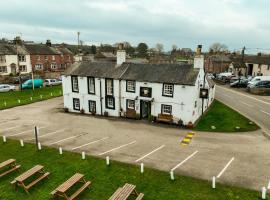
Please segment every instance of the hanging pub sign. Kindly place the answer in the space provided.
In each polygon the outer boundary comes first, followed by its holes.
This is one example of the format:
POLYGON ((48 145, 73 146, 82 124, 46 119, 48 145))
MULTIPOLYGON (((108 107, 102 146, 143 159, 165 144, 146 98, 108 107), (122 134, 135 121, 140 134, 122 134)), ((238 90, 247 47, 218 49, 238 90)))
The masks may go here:
POLYGON ((152 88, 144 87, 140 87, 140 96, 145 97, 152 97, 152 88))
POLYGON ((200 90, 200 98, 207 99, 208 97, 208 89, 202 88, 200 90))

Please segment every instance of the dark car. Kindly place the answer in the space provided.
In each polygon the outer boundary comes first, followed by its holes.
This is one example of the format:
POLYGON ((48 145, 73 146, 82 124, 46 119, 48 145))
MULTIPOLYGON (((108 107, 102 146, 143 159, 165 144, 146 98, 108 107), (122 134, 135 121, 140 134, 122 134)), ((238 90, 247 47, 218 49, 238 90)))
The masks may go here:
POLYGON ((246 88, 248 84, 248 79, 242 79, 238 80, 230 84, 230 88, 231 87, 246 88))
MULTIPOLYGON (((20 77, 13 77, 12 82, 14 84, 20 84, 20 77)), ((21 83, 22 83, 32 78, 30 77, 32 76, 21 76, 21 83)))
POLYGON ((270 94, 270 81, 268 80, 262 80, 264 81, 260 81, 253 85, 248 85, 247 90, 252 93, 255 94, 260 94, 264 95, 265 93, 265 95, 270 94))

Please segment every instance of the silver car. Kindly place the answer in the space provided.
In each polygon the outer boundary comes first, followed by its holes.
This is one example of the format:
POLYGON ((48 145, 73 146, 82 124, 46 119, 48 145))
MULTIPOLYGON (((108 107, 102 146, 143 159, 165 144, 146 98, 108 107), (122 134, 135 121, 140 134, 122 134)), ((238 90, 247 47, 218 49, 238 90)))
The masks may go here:
POLYGON ((4 84, 0 84, 0 92, 5 92, 14 91, 15 90, 15 86, 13 85, 4 84))

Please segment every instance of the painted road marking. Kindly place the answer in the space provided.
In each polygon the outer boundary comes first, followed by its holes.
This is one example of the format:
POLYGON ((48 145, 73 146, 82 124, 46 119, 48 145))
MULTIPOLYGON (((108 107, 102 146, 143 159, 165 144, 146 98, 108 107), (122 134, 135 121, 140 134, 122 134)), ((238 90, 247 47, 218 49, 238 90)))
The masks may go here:
POLYGON ((232 90, 222 87, 215 85, 218 87, 231 92, 244 96, 257 101, 270 105, 270 103, 256 98, 248 95, 243 94, 239 92, 237 92, 233 90, 232 90))
POLYGON ((228 95, 224 94, 221 94, 224 96, 228 98, 232 99, 232 97, 228 95))
MULTIPOLYGON (((34 127, 33 129, 24 131, 16 134, 8 135, 8 137, 10 137, 24 134, 25 133, 32 131, 34 131, 34 127)), ((42 127, 38 128, 39 130, 42 129, 47 128, 45 127, 42 127)))
POLYGON ((79 136, 73 136, 66 138, 55 142, 48 144, 51 145, 63 142, 64 141, 72 139, 77 137, 79 136))
POLYGON ((193 153, 181 162, 175 166, 175 167, 170 170, 173 171, 182 165, 194 156, 199 152, 197 151, 196 151, 193 153))
POLYGON ((220 178, 222 175, 230 165, 234 160, 236 158, 232 157, 231 159, 222 170, 217 176, 217 178, 220 178))
POLYGON ((11 127, 1 130, 4 131, 5 131, 17 128, 18 127, 20 126, 18 125, 16 126, 11 127))
MULTIPOLYGON (((39 135, 38 138, 46 137, 46 136, 55 134, 61 132, 65 131, 65 129, 60 129, 62 130, 58 130, 53 132, 47 133, 43 135, 39 135)), ((34 137, 30 139, 28 140, 33 140, 36 138, 34 137)))
POLYGON ((92 144, 105 140, 109 138, 110 137, 104 137, 104 138, 94 141, 87 143, 77 147, 72 148, 72 150, 75 150, 89 145, 92 144))
POLYGON ((159 150, 160 150, 166 146, 164 145, 163 145, 159 147, 147 154, 136 160, 135 162, 138 162, 149 156, 154 153, 158 151, 159 150))
POLYGON ((270 113, 269 113, 265 111, 262 110, 260 111, 270 116, 270 113))
POLYGON ((136 143, 136 141, 133 141, 127 144, 122 145, 118 147, 112 149, 102 153, 98 154, 100 156, 111 152, 122 148, 132 144, 136 143))
POLYGON ((250 107, 254 107, 254 106, 244 102, 245 101, 240 101, 241 103, 250 107))

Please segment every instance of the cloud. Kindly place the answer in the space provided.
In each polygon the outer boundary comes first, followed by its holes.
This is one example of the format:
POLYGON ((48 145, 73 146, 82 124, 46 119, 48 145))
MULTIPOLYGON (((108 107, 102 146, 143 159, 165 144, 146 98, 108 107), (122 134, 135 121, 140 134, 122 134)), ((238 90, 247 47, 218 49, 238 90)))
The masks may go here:
POLYGON ((125 40, 129 41, 135 45, 140 42, 146 42, 153 46, 158 42, 164 43, 166 48, 170 50, 172 43, 180 47, 188 47, 195 48, 196 44, 201 43, 207 47, 214 42, 221 42, 226 44, 232 49, 240 48, 244 45, 251 47, 258 47, 267 48, 270 44, 268 39, 270 32, 268 20, 270 16, 268 9, 270 5, 266 0, 251 1, 247 0, 82 0, 78 1, 72 0, 48 0, 44 1, 26 0, 22 1, 18 0, 10 0, 1 3, 0 12, 0 37, 7 37, 11 38, 20 33, 28 40, 44 41, 49 37, 52 41, 76 43, 76 32, 80 30, 82 41, 89 43, 112 43, 125 40))

